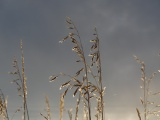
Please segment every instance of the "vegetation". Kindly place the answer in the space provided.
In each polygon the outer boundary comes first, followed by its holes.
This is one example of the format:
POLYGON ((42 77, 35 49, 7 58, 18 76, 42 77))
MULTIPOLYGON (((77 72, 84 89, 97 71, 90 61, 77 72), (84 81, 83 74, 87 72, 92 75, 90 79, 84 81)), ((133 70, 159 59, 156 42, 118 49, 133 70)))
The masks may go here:
POLYGON ((135 60, 141 65, 141 77, 142 85, 140 87, 143 91, 143 96, 144 97, 140 98, 141 103, 143 107, 143 110, 142 115, 140 112, 138 108, 136 108, 136 109, 138 116, 139 120, 142 120, 143 117, 143 120, 155 119, 158 120, 160 119, 159 112, 160 114, 160 108, 159 110, 160 104, 156 103, 156 101, 154 101, 154 98, 157 96, 159 96, 160 92, 155 92, 150 89, 151 88, 151 84, 156 74, 156 72, 152 73, 153 74, 149 77, 146 76, 145 63, 142 61, 136 56, 134 56, 135 60))
MULTIPOLYGON (((62 98, 63 100, 69 89, 74 89, 74 93, 73 96, 74 98, 77 94, 77 103, 76 107, 75 120, 78 120, 79 103, 80 105, 81 101, 83 101, 84 107, 88 109, 84 111, 86 112, 85 113, 88 118, 85 118, 91 120, 92 115, 91 114, 91 98, 95 98, 97 102, 96 112, 97 112, 95 116, 96 116, 97 120, 104 120, 104 103, 103 99, 105 88, 103 88, 102 83, 102 73, 101 64, 99 39, 96 27, 94 30, 94 39, 90 40, 91 44, 92 42, 93 44, 90 49, 91 53, 89 55, 91 58, 91 63, 89 64, 87 63, 87 59, 85 56, 84 52, 81 38, 77 29, 75 25, 71 19, 69 18, 67 18, 66 22, 68 26, 68 29, 72 31, 59 43, 62 43, 67 40, 70 39, 74 46, 72 49, 78 56, 79 58, 80 59, 75 62, 83 64, 82 65, 82 68, 79 69, 74 76, 63 74, 65 73, 59 73, 61 74, 51 76, 50 78, 50 82, 54 81, 56 79, 60 76, 70 77, 70 80, 61 85, 60 89, 64 87, 66 87, 66 89, 64 93, 63 92, 61 100, 62 98)), ((62 116, 62 110, 60 110, 60 120, 61 120, 62 116)))
MULTIPOLYGON (((74 92, 73 97, 77 97, 76 106, 75 116, 75 120, 78 120, 79 109, 79 105, 82 104, 83 106, 83 120, 91 120, 93 116, 92 115, 91 104, 93 100, 97 102, 96 112, 95 116, 97 120, 104 120, 104 102, 103 95, 104 97, 105 86, 103 89, 102 82, 102 70, 101 66, 100 49, 99 47, 100 45, 96 27, 94 30, 94 39, 93 39, 89 41, 93 44, 92 45, 90 49, 91 53, 89 55, 91 62, 90 64, 87 63, 87 59, 85 55, 84 50, 79 32, 72 20, 68 17, 66 21, 69 30, 71 30, 71 32, 59 43, 62 43, 68 39, 70 39, 74 46, 72 49, 78 56, 79 60, 75 61, 82 64, 82 68, 81 68, 76 72, 74 76, 69 75, 62 73, 61 73, 57 75, 52 75, 50 78, 50 82, 52 82, 60 76, 68 77, 71 79, 60 86, 60 89, 64 87, 66 87, 66 88, 65 92, 61 94, 60 101, 60 120, 64 119, 63 118, 64 104, 64 98, 67 94, 67 93, 70 89, 74 90, 74 92)), ((15 113, 19 112, 20 110, 22 113, 22 120, 28 120, 30 119, 29 115, 29 111, 27 105, 27 89, 25 72, 24 61, 24 57, 22 41, 20 46, 21 50, 21 68, 19 67, 18 62, 16 58, 14 58, 13 63, 14 72, 10 72, 10 74, 15 76, 15 79, 11 83, 16 84, 18 92, 18 94, 22 99, 22 106, 15 111, 15 113)), ((4 94, 1 92, 0 100, 1 114, 0 114, 3 120, 9 120, 7 109, 7 100, 8 99, 4 98, 4 94)), ((39 114, 43 117, 43 118, 47 120, 51 120, 51 114, 49 101, 47 96, 45 99, 46 105, 46 115, 42 113, 39 114)), ((72 113, 72 109, 71 109, 69 110, 68 111, 69 119, 72 120, 73 115, 72 113)), ((12 118, 11 117, 12 120, 15 114, 14 114, 12 118)))
MULTIPOLYGON (((69 80, 61 85, 59 89, 65 88, 64 92, 60 95, 60 105, 59 107, 60 111, 60 115, 59 119, 62 120, 63 118, 63 114, 65 106, 65 96, 68 95, 69 90, 73 90, 73 97, 77 98, 75 109, 75 113, 73 116, 73 112, 72 108, 68 111, 68 115, 70 120, 74 119, 78 120, 79 116, 79 111, 81 110, 83 114, 83 120, 94 120, 92 119, 101 120, 105 120, 104 111, 104 99, 105 87, 103 86, 102 69, 101 61, 100 46, 100 42, 96 27, 94 28, 93 39, 89 41, 92 43, 90 50, 90 54, 87 56, 85 56, 84 50, 82 42, 81 37, 77 28, 71 19, 68 17, 66 20, 67 25, 69 30, 69 34, 60 41, 58 42, 62 43, 70 40, 73 45, 72 51, 75 52, 78 57, 76 61, 77 64, 80 64, 81 68, 76 71, 74 75, 69 75, 62 72, 58 74, 50 76, 49 82, 52 82, 59 78, 60 76, 69 78, 69 80), (96 108, 94 112, 93 111, 93 103, 96 103, 96 108), (88 58, 90 61, 88 64, 88 58), (82 109, 79 107, 82 106, 82 109), (92 114, 97 113, 94 115, 92 114)), ((17 112, 22 111, 22 120, 30 120, 29 114, 29 110, 27 104, 27 88, 26 81, 27 81, 25 73, 24 60, 23 46, 21 41, 20 47, 21 51, 21 66, 20 68, 16 57, 13 61, 13 65, 14 71, 9 73, 15 76, 15 79, 11 82, 17 86, 18 94, 22 100, 22 106, 16 110, 14 115, 10 119, 8 115, 7 103, 7 99, 0 89, 0 116, 2 120, 12 120, 17 112)), ((159 115, 160 111, 159 109, 160 105, 154 101, 152 101, 151 97, 156 96, 160 94, 160 92, 152 92, 150 89, 150 85, 156 73, 154 73, 147 79, 145 71, 145 66, 144 62, 139 59, 135 55, 134 57, 141 66, 141 79, 142 83, 141 87, 143 91, 143 96, 140 100, 143 107, 142 111, 137 108, 136 109, 139 120, 148 120, 152 118, 159 120, 160 119, 159 115)), ((45 113, 39 113, 45 120, 52 120, 51 115, 51 110, 49 100, 47 96, 45 98, 46 107, 45 109, 45 113)))

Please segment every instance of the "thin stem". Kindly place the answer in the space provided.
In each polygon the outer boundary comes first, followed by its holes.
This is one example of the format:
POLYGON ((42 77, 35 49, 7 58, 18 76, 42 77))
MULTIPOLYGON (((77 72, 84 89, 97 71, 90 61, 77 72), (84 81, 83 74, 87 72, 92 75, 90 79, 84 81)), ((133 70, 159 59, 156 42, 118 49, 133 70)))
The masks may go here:
POLYGON ((22 81, 23 95, 24 98, 23 99, 24 104, 23 102, 24 111, 23 112, 24 116, 24 120, 26 119, 26 113, 27 111, 27 116, 28 120, 29 120, 29 116, 27 104, 27 99, 26 101, 27 97, 26 94, 27 96, 27 92, 26 88, 27 90, 26 81, 25 73, 24 64, 24 56, 22 44, 22 40, 21 42, 21 55, 22 69, 22 81))
POLYGON ((101 115, 102 119, 103 120, 104 116, 103 113, 104 115, 103 111, 104 112, 103 97, 103 93, 101 92, 103 92, 102 79, 102 70, 101 66, 102 68, 101 64, 101 60, 100 57, 101 59, 100 52, 100 46, 98 33, 96 27, 95 29, 97 40, 98 45, 97 43, 98 47, 98 51, 99 63, 99 70, 100 74, 99 75, 100 87, 101 91, 100 95, 101 99, 101 105, 102 109, 101 107, 102 111, 102 117, 101 115))
POLYGON ((146 92, 146 83, 145 70, 145 66, 143 64, 144 69, 143 76, 144 74, 143 78, 144 76, 144 120, 146 120, 147 116, 147 105, 146 92))
POLYGON ((90 120, 91 120, 91 111, 90 98, 89 90, 88 85, 88 81, 89 83, 88 78, 88 74, 86 61, 83 48, 82 41, 79 33, 78 30, 73 22, 72 23, 73 27, 74 25, 74 29, 76 32, 80 42, 80 46, 82 51, 83 61, 85 69, 86 79, 87 88, 87 92, 88 100, 87 101, 88 105, 89 119, 90 120))
POLYGON ((94 75, 92 70, 89 65, 86 66, 90 69, 90 73, 93 78, 95 81, 98 91, 101 91, 99 89, 99 85, 97 81, 96 76, 94 75))

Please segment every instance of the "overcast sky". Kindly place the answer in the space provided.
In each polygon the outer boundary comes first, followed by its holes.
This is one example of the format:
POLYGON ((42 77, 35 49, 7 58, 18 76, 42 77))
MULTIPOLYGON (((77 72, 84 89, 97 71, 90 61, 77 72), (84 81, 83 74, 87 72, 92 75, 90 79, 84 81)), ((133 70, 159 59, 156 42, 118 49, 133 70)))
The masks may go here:
MULTIPOLYGON (((65 21, 68 15, 76 24, 82 38, 82 41, 87 55, 89 52, 90 45, 89 40, 93 38, 93 30, 95 25, 97 27, 100 39, 101 48, 102 62, 104 86, 106 86, 105 105, 105 110, 106 120, 134 120, 138 119, 135 108, 140 107, 140 102, 139 97, 142 96, 140 88, 140 75, 141 77, 140 65, 134 60, 133 55, 136 55, 146 63, 147 74, 148 76, 159 69, 160 65, 160 58, 158 54, 160 51, 160 0, 78 0, 0 0, 0 87, 8 98, 8 102, 9 116, 11 117, 16 109, 21 105, 21 99, 17 95, 16 86, 10 83, 14 77, 8 74, 8 72, 13 70, 12 65, 13 57, 16 56, 20 61, 20 40, 23 40, 23 44, 25 57, 25 65, 28 89, 28 102, 31 120, 38 120, 43 118, 38 114, 44 111, 45 103, 45 96, 48 95, 51 103, 53 116, 58 119, 59 115, 59 99, 61 91, 59 91, 59 87, 64 80, 63 78, 53 83, 49 83, 49 76, 62 72, 70 74, 74 74, 79 68, 75 62, 77 58, 71 50, 72 46, 68 41, 63 44, 59 44, 59 41, 68 34, 65 21)), ((75 100, 70 97, 67 97, 65 105, 66 109, 70 108, 75 100)), ((159 90, 160 78, 158 74, 153 85, 155 89, 159 90)), ((19 118, 19 113, 14 117, 15 120, 19 118)))

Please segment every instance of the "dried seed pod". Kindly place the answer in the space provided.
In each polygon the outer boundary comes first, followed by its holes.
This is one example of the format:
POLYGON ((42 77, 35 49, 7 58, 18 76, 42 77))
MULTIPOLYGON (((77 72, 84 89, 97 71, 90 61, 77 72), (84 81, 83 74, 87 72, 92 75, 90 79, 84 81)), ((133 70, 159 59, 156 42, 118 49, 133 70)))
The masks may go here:
POLYGON ((77 72, 76 73, 76 77, 85 69, 83 68, 81 69, 77 72))
POLYGON ((50 82, 54 82, 53 81, 58 78, 58 76, 50 76, 49 80, 50 79, 49 83, 50 82))
POLYGON ((89 41, 91 42, 96 42, 98 40, 94 39, 92 40, 89 41))
POLYGON ((63 98, 67 93, 68 91, 68 87, 63 94, 63 98))
POLYGON ((66 21, 68 24, 72 24, 71 21, 67 19, 66 21))
POLYGON ((75 90, 75 91, 73 95, 74 98, 77 93, 79 88, 79 87, 75 90))
POLYGON ((74 27, 68 27, 68 29, 74 29, 74 27))
POLYGON ((69 85, 70 81, 67 82, 61 85, 61 87, 65 87, 65 86, 69 85))
POLYGON ((81 60, 77 60, 76 62, 81 62, 81 60))

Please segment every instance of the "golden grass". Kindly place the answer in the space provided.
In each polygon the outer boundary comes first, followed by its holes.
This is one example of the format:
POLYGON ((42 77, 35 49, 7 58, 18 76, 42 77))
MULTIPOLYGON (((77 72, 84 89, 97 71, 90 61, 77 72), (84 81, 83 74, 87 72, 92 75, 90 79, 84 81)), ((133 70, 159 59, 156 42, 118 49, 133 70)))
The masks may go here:
MULTIPOLYGON (((73 95, 73 97, 77 97, 76 105, 75 110, 75 120, 78 120, 79 112, 79 107, 82 103, 83 107, 83 119, 85 120, 89 120, 93 119, 92 116, 91 105, 93 100, 97 102, 96 113, 95 117, 100 120, 104 120, 104 102, 103 98, 105 90, 105 86, 103 89, 102 82, 102 69, 101 64, 100 47, 99 38, 96 27, 94 30, 93 36, 94 38, 90 41, 92 44, 90 50, 89 58, 91 62, 87 64, 88 55, 86 58, 84 51, 81 38, 79 32, 77 28, 73 22, 68 16, 66 21, 68 28, 70 31, 68 35, 62 40, 59 42, 62 43, 70 39, 73 44, 73 46, 72 51, 76 53, 79 58, 80 59, 75 62, 77 63, 81 63, 82 67, 78 69, 74 76, 63 74, 65 73, 61 73, 57 75, 52 75, 50 78, 50 82, 52 82, 56 80, 59 76, 69 77, 71 79, 60 86, 60 89, 66 87, 66 90, 61 94, 60 99, 60 120, 64 119, 63 118, 64 106, 64 99, 70 89, 74 90, 73 95)), ((26 83, 27 81, 25 73, 25 65, 23 47, 22 40, 20 44, 21 56, 21 67, 19 67, 18 61, 14 56, 13 65, 14 71, 9 73, 15 76, 15 79, 11 82, 17 86, 18 94, 22 99, 22 106, 16 110, 15 114, 13 115, 12 119, 17 112, 21 111, 22 113, 22 120, 28 120, 30 119, 29 114, 29 112, 27 104, 27 85, 26 83)), ((51 120, 51 114, 49 101, 47 96, 45 99, 46 105, 46 111, 47 115, 45 115, 41 113, 40 114, 43 118, 47 120, 51 120)), ((6 116, 6 112, 2 111, 5 110, 4 105, 4 101, 1 100, 2 116, 6 116)), ((73 115, 71 111, 68 111, 69 118, 72 119, 73 115)))
POLYGON ((45 112, 46 110, 47 115, 45 115, 42 113, 39 114, 46 120, 52 120, 51 117, 50 103, 49 102, 48 96, 46 96, 45 99, 46 107, 45 112))
POLYGON ((64 105, 64 94, 61 94, 60 101, 60 120, 64 119, 63 118, 64 105))
POLYGON ((20 44, 21 54, 21 70, 18 64, 18 60, 14 57, 13 64, 14 65, 12 65, 15 70, 12 72, 10 72, 10 74, 15 76, 15 79, 10 83, 16 84, 18 92, 18 95, 22 98, 22 102, 23 104, 21 108, 23 108, 23 110, 21 109, 17 109, 20 110, 23 112, 22 116, 22 120, 28 120, 30 119, 29 116, 28 108, 27 103, 27 88, 26 81, 27 79, 25 75, 24 59, 23 47, 22 40, 20 44))
MULTIPOLYGON (((73 90, 73 97, 77 98, 75 109, 75 113, 74 117, 72 109, 68 110, 68 115, 70 120, 74 119, 77 120, 80 118, 83 120, 89 120, 93 119, 100 120, 105 120, 104 113, 104 101, 105 87, 103 87, 102 68, 101 62, 100 47, 100 42, 97 30, 96 28, 94 29, 93 38, 92 40, 88 40, 91 42, 90 53, 88 56, 85 56, 84 50, 81 38, 79 32, 77 28, 71 19, 68 16, 66 21, 69 31, 68 35, 61 40, 60 43, 70 40, 73 45, 72 51, 77 54, 79 59, 75 62, 81 65, 80 69, 76 70, 75 74, 71 76, 64 73, 60 73, 56 75, 52 75, 49 82, 52 82, 59 78, 59 76, 68 77, 70 80, 60 85, 60 89, 66 88, 64 92, 60 95, 59 106, 60 114, 58 119, 63 120, 63 116, 65 107, 64 105, 65 99, 69 90, 73 90), (96 101, 95 112, 90 111, 94 105, 92 103, 96 101), (79 118, 79 111, 82 110, 83 115, 79 118), (84 107, 80 110, 80 106, 84 107), (88 58, 90 61, 88 64, 88 58), (97 113, 94 116, 93 113, 97 113)), ((136 107, 136 110, 139 120, 147 120, 153 118, 160 119, 159 115, 160 111, 159 109, 160 105, 153 101, 150 101, 150 96, 155 96, 160 94, 160 92, 150 92, 150 85, 156 75, 155 71, 150 77, 146 77, 146 73, 145 66, 144 62, 140 60, 137 56, 134 56, 135 60, 141 65, 141 87, 143 91, 143 96, 140 100, 143 107, 143 112, 136 107)), ((17 86, 18 94, 22 99, 22 103, 21 107, 17 109, 11 119, 12 120, 17 112, 22 111, 22 120, 30 120, 29 113, 27 102, 27 81, 25 73, 25 66, 23 47, 22 40, 20 44, 21 56, 21 67, 19 67, 18 61, 14 56, 13 65, 14 71, 9 73, 15 76, 15 79, 11 82, 17 86)), ((8 112, 7 107, 7 99, 4 95, 0 89, 0 116, 2 120, 9 120, 8 112)), ((45 110, 46 114, 40 113, 41 116, 46 120, 52 120, 51 115, 51 110, 49 100, 47 96, 45 98, 46 107, 45 110)))
POLYGON ((92 103, 91 98, 95 98, 95 100, 97 103, 97 107, 98 119, 104 120, 104 101, 103 99, 105 88, 103 88, 102 83, 102 69, 101 64, 100 47, 99 38, 96 27, 94 30, 94 35, 93 33, 94 39, 93 39, 89 41, 93 44, 92 45, 90 49, 91 53, 89 55, 91 62, 89 65, 87 62, 87 58, 85 55, 84 50, 79 32, 77 28, 73 22, 68 16, 66 21, 69 31, 70 31, 69 34, 60 41, 58 42, 62 43, 69 40, 73 43, 73 46, 72 51, 76 53, 79 58, 80 59, 75 62, 80 63, 81 63, 82 67, 78 70, 77 71, 74 76, 63 74, 65 73, 59 73, 61 74, 51 76, 50 78, 50 82, 54 81, 60 76, 70 77, 70 80, 62 84, 60 88, 61 89, 65 87, 66 87, 66 89, 64 93, 64 97, 66 95, 69 89, 74 89, 73 96, 74 97, 76 97, 78 93, 78 95, 76 107, 75 120, 78 120, 79 105, 80 105, 82 100, 85 101, 86 105, 85 106, 87 109, 87 119, 90 120, 92 119, 91 109, 91 105, 92 103), (91 82, 91 76, 92 78, 95 82, 91 82), (94 69, 94 73, 93 71, 92 69, 94 69), (90 79, 89 77, 90 75, 90 79))
POLYGON ((150 90, 151 83, 153 80, 156 74, 156 72, 152 73, 153 74, 149 77, 146 76, 146 69, 145 69, 146 67, 144 62, 140 60, 137 56, 134 56, 135 60, 141 65, 140 71, 141 69, 141 79, 142 85, 140 87, 143 91, 143 96, 144 97, 140 98, 141 103, 143 107, 143 111, 141 112, 142 114, 140 114, 140 112, 138 108, 136 108, 137 113, 139 120, 143 119, 142 118, 145 120, 153 119, 153 118, 158 120, 159 118, 160 120, 160 114, 159 116, 160 110, 158 104, 159 106, 159 104, 155 102, 151 99, 151 97, 159 95, 159 92, 154 92, 150 90), (143 114, 143 117, 142 116, 143 114))
POLYGON ((2 120, 9 120, 7 106, 7 97, 6 99, 1 89, 0 90, 0 116, 2 120))

